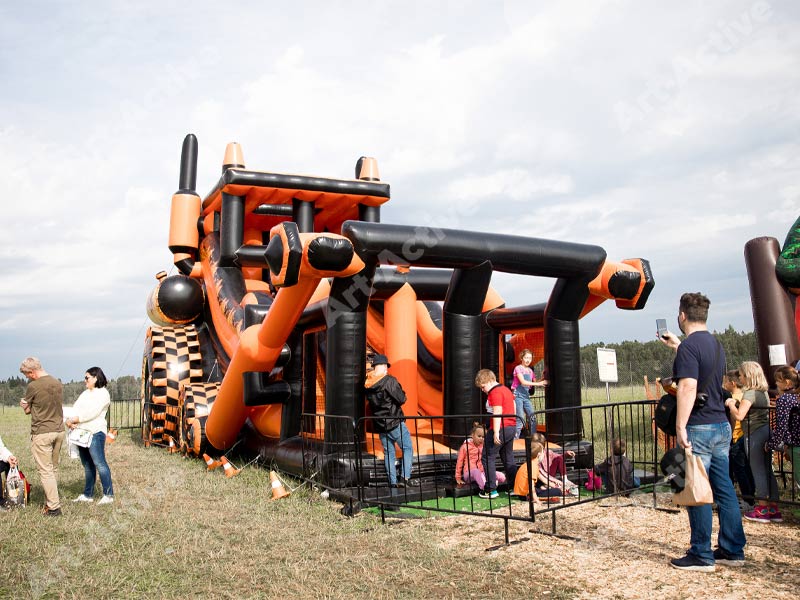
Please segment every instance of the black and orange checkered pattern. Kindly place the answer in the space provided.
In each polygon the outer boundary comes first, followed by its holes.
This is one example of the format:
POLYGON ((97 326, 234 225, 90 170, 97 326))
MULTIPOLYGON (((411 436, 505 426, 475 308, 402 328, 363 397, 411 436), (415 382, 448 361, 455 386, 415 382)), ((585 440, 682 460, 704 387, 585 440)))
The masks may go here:
POLYGON ((210 448, 208 444, 205 432, 205 425, 212 406, 220 387, 220 382, 215 383, 196 383, 184 386, 182 402, 183 409, 182 430, 184 435, 183 444, 186 453, 195 456, 199 456, 210 448))
POLYGON ((143 375, 150 378, 150 398, 143 397, 143 435, 145 442, 168 445, 170 437, 182 441, 182 404, 181 389, 187 385, 203 381, 202 359, 197 331, 193 325, 179 326, 151 327, 148 331, 147 345, 150 349, 150 372, 143 375))

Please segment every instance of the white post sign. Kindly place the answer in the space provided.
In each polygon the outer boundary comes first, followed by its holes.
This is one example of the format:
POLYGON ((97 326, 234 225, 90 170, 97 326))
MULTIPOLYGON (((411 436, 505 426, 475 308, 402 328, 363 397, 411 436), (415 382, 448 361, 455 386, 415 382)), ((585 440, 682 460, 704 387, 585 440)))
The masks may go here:
POLYGON ((610 382, 616 383, 618 380, 616 353, 614 349, 604 348, 597 348, 597 354, 599 374, 599 378, 601 382, 609 383, 610 382))
POLYGON ((768 349, 769 359, 770 366, 780 366, 788 364, 786 358, 785 344, 777 344, 775 345, 768 345, 768 349))

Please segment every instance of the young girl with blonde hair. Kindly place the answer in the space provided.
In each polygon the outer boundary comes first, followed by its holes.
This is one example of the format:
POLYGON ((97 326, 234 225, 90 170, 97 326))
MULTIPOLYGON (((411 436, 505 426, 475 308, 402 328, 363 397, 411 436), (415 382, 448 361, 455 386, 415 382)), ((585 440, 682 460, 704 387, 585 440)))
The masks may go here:
POLYGON ((732 397, 724 403, 729 410, 732 418, 741 421, 747 445, 750 466, 755 482, 757 502, 753 510, 745 513, 743 517, 751 521, 764 523, 775 522, 782 522, 782 516, 777 507, 778 493, 777 482, 772 469, 771 452, 766 452, 765 447, 770 435, 769 420, 769 400, 767 394, 768 384, 762 368, 758 362, 746 361, 739 366, 740 383, 744 391, 743 396, 737 407, 736 402, 732 397))

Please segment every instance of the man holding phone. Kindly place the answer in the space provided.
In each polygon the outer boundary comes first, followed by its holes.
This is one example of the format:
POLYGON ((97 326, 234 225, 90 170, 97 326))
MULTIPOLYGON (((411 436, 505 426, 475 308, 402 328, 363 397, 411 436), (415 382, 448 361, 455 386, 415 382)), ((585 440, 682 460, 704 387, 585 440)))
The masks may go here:
POLYGON ((729 453, 731 437, 731 427, 726 415, 722 393, 722 379, 725 369, 725 354, 718 341, 708 330, 706 325, 710 300, 700 293, 686 293, 681 296, 678 317, 679 328, 687 336, 682 343, 675 334, 668 331, 658 336, 663 343, 677 351, 673 367, 673 380, 677 381, 677 403, 676 438, 681 448, 690 448, 694 455, 700 457, 708 475, 719 517, 718 547, 711 551, 712 509, 710 504, 687 507, 691 532, 691 546, 686 556, 670 560, 671 565, 677 569, 714 572, 716 563, 741 567, 744 563, 743 547, 746 543, 738 502, 729 473, 729 453), (694 410, 698 389, 698 382, 702 382, 707 399, 702 406, 694 410))

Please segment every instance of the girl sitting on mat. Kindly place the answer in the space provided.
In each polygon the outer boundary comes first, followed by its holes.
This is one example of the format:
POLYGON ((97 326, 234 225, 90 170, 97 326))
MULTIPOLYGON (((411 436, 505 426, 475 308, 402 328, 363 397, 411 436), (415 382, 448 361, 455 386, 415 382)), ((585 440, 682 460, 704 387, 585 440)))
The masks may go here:
MULTIPOLYGON (((459 487, 472 482, 476 483, 480 490, 485 489, 486 477, 481 458, 485 436, 484 426, 474 421, 471 433, 471 437, 466 439, 459 449, 455 471, 455 480, 459 487)), ((504 473, 496 471, 497 484, 505 483, 506 477, 504 473)))
POLYGON ((541 499, 545 498, 549 501, 557 502, 563 493, 561 489, 557 487, 549 487, 553 480, 541 474, 540 463, 540 459, 543 453, 544 449, 543 445, 538 442, 531 442, 531 455, 530 466, 523 464, 518 468, 514 483, 513 494, 527 499, 531 495, 534 503, 541 504, 541 499), (530 480, 535 484, 533 490, 530 489, 530 480))

